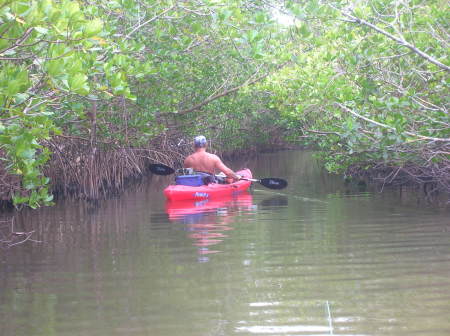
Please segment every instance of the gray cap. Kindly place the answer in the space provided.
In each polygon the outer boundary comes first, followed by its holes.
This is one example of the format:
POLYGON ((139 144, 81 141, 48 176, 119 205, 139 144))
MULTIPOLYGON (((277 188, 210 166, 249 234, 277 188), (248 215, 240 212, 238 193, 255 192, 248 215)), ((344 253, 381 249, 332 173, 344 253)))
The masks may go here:
POLYGON ((194 137, 194 146, 197 147, 205 147, 207 143, 205 136, 201 135, 194 137))

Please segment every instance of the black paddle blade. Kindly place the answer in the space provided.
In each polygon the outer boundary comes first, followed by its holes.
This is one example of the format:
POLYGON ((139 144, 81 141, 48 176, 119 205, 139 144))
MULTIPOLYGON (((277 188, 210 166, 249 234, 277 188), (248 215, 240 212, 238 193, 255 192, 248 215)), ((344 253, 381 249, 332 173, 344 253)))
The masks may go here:
POLYGON ((151 172, 157 175, 169 175, 174 173, 175 172, 173 168, 170 167, 163 164, 151 164, 149 168, 151 172))
POLYGON ((278 178, 264 178, 259 180, 259 182, 264 186, 271 189, 282 189, 286 187, 287 187, 288 183, 286 180, 278 178))

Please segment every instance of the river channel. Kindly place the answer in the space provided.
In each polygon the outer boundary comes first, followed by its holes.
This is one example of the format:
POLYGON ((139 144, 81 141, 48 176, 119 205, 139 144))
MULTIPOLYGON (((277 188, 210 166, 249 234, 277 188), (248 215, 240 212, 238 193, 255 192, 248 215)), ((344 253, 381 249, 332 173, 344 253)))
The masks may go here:
POLYGON ((54 207, 22 212, 15 217, 15 230, 35 230, 33 238, 42 242, 29 242, 0 251, 0 336, 60 335, 65 336, 124 336, 333 335, 395 335, 450 336, 450 211, 418 201, 412 192, 385 189, 383 193, 360 185, 345 184, 342 177, 326 174, 308 151, 287 151, 260 155, 245 161, 229 163, 232 168, 250 167, 256 177, 281 177, 290 181, 287 189, 275 191, 255 183, 250 192, 235 197, 183 205, 166 203, 162 191, 172 178, 156 176, 94 207, 83 202, 61 201, 54 207))

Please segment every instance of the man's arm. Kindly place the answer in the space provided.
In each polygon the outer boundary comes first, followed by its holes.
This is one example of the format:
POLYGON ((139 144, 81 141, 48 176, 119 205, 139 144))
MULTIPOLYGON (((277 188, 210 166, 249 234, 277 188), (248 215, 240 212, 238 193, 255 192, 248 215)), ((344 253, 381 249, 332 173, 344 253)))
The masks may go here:
POLYGON ((234 171, 229 168, 222 162, 220 158, 216 156, 216 163, 215 167, 226 175, 226 176, 235 180, 239 180, 241 177, 234 172, 234 171))
POLYGON ((185 159, 184 164, 184 168, 192 168, 192 160, 190 156, 189 156, 185 159))

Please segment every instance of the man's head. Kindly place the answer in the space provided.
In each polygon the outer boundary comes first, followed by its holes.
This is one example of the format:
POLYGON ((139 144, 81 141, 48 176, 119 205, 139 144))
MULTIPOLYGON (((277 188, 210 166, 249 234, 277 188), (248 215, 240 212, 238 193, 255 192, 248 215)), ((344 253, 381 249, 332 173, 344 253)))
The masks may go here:
POLYGON ((206 139, 203 135, 199 135, 194 138, 194 147, 197 148, 205 148, 207 144, 207 140, 206 139))

